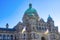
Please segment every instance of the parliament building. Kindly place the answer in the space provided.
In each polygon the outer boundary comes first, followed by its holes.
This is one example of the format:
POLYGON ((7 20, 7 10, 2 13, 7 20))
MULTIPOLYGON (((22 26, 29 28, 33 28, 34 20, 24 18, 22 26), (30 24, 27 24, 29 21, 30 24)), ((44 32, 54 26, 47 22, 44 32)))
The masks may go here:
POLYGON ((29 7, 24 13, 22 20, 22 22, 20 22, 15 26, 13 27, 15 28, 9 29, 11 28, 7 28, 9 27, 8 23, 6 24, 6 28, 0 28, 0 40, 60 40, 59 37, 60 39, 60 35, 58 31, 58 27, 54 25, 54 21, 49 14, 49 17, 48 15, 47 22, 44 21, 43 18, 40 18, 36 10, 37 9, 32 8, 32 4, 30 2, 29 7))

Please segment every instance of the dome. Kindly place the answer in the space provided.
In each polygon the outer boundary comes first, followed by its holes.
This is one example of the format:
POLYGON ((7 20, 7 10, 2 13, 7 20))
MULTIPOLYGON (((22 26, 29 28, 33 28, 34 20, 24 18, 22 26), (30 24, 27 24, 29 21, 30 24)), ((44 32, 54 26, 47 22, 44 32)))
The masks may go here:
POLYGON ((25 11, 25 15, 32 16, 36 15, 35 16, 37 15, 37 11, 33 8, 32 9, 32 4, 29 4, 29 8, 25 11))
POLYGON ((36 10, 33 8, 32 9, 32 4, 30 2, 29 7, 24 13, 24 14, 22 19, 25 23, 27 19, 28 20, 33 19, 38 20, 39 17, 36 10))
POLYGON ((49 16, 47 20, 49 21, 52 21, 52 19, 50 15, 49 16))

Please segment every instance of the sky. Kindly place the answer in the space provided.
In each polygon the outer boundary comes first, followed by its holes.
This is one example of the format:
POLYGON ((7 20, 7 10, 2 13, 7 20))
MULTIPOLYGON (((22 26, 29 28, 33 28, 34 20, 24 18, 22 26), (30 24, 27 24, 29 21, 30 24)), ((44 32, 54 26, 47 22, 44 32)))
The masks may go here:
POLYGON ((22 18, 24 14, 24 13, 29 7, 29 3, 32 3, 32 7, 35 8, 40 18, 43 18, 45 22, 46 22, 49 15, 51 16, 54 21, 54 24, 56 27, 57 25, 60 33, 60 0, 0 0, 0 26, 1 28, 5 28, 6 27, 6 23, 10 24, 9 25, 9 28, 13 28, 16 24, 17 25, 18 22, 22 22, 22 18))

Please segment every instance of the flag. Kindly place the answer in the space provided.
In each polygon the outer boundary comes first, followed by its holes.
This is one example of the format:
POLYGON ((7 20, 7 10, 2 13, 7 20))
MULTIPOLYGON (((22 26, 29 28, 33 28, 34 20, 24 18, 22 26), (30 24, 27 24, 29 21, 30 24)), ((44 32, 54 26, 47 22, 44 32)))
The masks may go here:
POLYGON ((26 31, 26 27, 25 26, 22 30, 22 34, 23 33, 26 31))
POLYGON ((44 34, 48 34, 49 32, 48 28, 44 33, 44 34))

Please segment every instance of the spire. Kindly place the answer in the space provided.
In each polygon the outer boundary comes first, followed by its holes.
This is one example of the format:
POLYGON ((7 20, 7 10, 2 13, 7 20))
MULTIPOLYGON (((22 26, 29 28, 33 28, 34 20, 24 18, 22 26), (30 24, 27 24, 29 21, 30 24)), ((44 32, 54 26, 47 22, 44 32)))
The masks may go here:
POLYGON ((30 2, 29 7, 30 8, 32 8, 32 4, 30 2))

